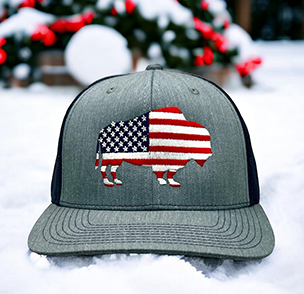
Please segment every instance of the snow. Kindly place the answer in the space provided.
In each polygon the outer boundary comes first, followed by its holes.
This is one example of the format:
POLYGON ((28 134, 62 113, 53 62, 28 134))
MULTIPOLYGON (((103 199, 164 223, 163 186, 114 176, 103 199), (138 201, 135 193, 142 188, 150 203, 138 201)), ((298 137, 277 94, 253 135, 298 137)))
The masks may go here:
POLYGON ((256 44, 264 60, 263 66, 254 73, 256 84, 252 89, 246 89, 232 82, 225 87, 237 105, 248 127, 257 163, 261 190, 261 203, 267 214, 275 232, 276 246, 273 253, 263 260, 247 262, 220 261, 197 258, 184 258, 180 256, 161 256, 150 254, 118 254, 89 257, 48 257, 29 252, 26 244, 28 235, 34 223, 50 202, 50 185, 62 120, 66 110, 79 91, 77 88, 48 87, 42 84, 35 84, 26 89, 0 89, 0 134, 2 139, 0 146, 0 193, 1 197, 0 208, 0 294, 17 293, 25 294, 56 293, 122 293, 129 294, 180 293, 271 294, 303 294, 304 258, 303 246, 304 242, 304 202, 303 198, 304 188, 304 138, 302 129, 304 124, 304 105, 303 94, 304 62, 303 58, 304 42, 277 42, 265 43, 261 42, 256 44))
POLYGON ((240 63, 245 61, 252 57, 256 57, 257 53, 257 51, 255 47, 255 44, 247 32, 237 24, 230 24, 228 28, 224 31, 224 38, 225 36, 228 42, 227 47, 228 50, 238 49, 238 55, 233 59, 234 63, 240 63))
POLYGON ((21 63, 17 65, 13 68, 13 75, 16 79, 20 80, 24 80, 28 78, 30 73, 31 69, 29 65, 24 63, 21 63))
POLYGON ((56 19, 53 15, 42 12, 32 8, 25 7, 18 10, 18 12, 10 17, 0 24, 0 37, 7 37, 20 32, 24 33, 28 35, 31 35, 39 24, 45 24, 53 22, 56 19))
POLYGON ((179 25, 192 23, 193 16, 191 11, 185 7, 181 5, 175 0, 134 0, 138 8, 140 13, 144 18, 148 19, 161 18, 161 26, 168 22, 169 18, 173 22, 179 25), (165 17, 167 20, 166 22, 165 17))
POLYGON ((132 59, 130 50, 127 47, 127 42, 125 38, 114 29, 100 25, 89 25, 79 30, 77 33, 73 35, 65 50, 65 60, 69 71, 73 76, 77 80, 84 85, 88 85, 98 79, 110 75, 129 72, 132 68, 132 59))

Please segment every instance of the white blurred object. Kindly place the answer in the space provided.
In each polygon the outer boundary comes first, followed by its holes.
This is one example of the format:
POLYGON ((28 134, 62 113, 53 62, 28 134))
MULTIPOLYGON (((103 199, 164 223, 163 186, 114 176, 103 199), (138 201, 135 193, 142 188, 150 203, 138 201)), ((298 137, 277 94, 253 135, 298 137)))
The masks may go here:
POLYGON ((192 20, 193 16, 191 11, 187 8, 178 3, 176 0, 134 0, 142 16, 147 19, 153 19, 157 18, 161 19, 161 25, 169 22, 169 19, 176 24, 182 25, 183 24, 189 24, 192 20))
POLYGON ((100 78, 111 75, 125 73, 132 71, 132 58, 130 50, 127 47, 127 42, 125 38, 115 30, 106 26, 96 25, 90 25, 81 29, 72 37, 67 46, 65 52, 65 60, 69 71, 73 76, 77 80, 82 84, 87 85, 100 78))
POLYGON ((17 65, 13 68, 13 75, 16 79, 20 80, 24 80, 28 78, 30 74, 31 70, 30 66, 28 64, 22 63, 17 65))
POLYGON ((20 9, 17 13, 13 15, 1 23, 0 24, 0 37, 7 37, 17 33, 22 32, 28 35, 32 35, 38 24, 44 24, 53 22, 55 20, 55 16, 37 10, 32 8, 25 7, 20 9))
POLYGON ((244 62, 250 58, 254 57, 257 55, 257 51, 255 47, 255 45, 253 41, 247 32, 239 26, 235 24, 230 24, 228 28, 224 31, 224 36, 227 40, 228 41, 227 48, 229 50, 237 49, 238 51, 238 55, 234 57, 233 62, 236 63, 244 62))
POLYGON ((208 11, 215 16, 223 13, 226 11, 226 6, 227 8, 226 2, 222 0, 209 0, 205 2, 209 2, 208 11))

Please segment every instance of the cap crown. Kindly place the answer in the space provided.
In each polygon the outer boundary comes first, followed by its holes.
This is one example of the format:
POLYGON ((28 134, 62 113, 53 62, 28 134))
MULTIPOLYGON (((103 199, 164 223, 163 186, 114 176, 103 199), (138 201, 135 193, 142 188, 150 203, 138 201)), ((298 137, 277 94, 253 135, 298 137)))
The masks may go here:
MULTIPOLYGON (((67 112, 62 126, 52 184, 52 203, 69 207, 108 210, 158 210, 162 209, 179 210, 212 210, 245 207, 259 202, 259 193, 257 173, 249 136, 245 123, 231 99, 223 90, 210 82, 196 76, 163 70, 147 70, 143 72, 111 77, 96 82, 81 93, 73 102, 67 112), (163 119, 156 114, 160 109, 179 110, 184 117, 183 124, 195 123, 201 129, 195 135, 211 136, 204 139, 200 146, 200 157, 191 156, 194 151, 187 145, 179 147, 179 151, 175 153, 176 144, 160 151, 152 143, 150 136, 156 133, 151 119, 163 119), (145 115, 149 120, 147 136, 149 144, 141 146, 149 148, 144 155, 144 165, 140 165, 129 159, 138 157, 138 150, 134 150, 125 145, 121 139, 112 145, 118 148, 128 147, 124 153, 122 149, 112 150, 109 142, 103 147, 97 144, 102 142, 100 135, 105 128, 119 126, 119 122, 126 124, 145 115), (183 167, 177 169, 173 179, 182 186, 169 185, 166 176, 170 178, 173 163, 168 164, 168 172, 163 177, 167 184, 160 184, 157 178, 151 159, 164 159, 164 153, 173 151, 178 159, 189 158, 183 167), (115 175, 123 184, 115 184, 110 174, 110 166, 104 171, 112 185, 105 185, 100 169, 94 170, 96 152, 99 148, 101 160, 110 159, 109 165, 118 165, 115 175), (124 160, 115 163, 112 158, 116 160, 119 152, 124 160), (204 135, 201 127, 204 127, 204 135)), ((111 132, 106 135, 111 138, 111 132)), ((168 118, 175 119, 174 115, 168 118)))

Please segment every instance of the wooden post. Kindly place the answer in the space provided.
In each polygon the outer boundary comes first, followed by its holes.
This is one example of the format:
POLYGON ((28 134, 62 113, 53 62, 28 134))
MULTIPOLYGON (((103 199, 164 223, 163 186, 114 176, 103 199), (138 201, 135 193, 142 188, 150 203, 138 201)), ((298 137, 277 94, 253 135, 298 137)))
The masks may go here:
POLYGON ((239 25, 250 34, 251 32, 251 0, 236 0, 235 5, 236 5, 235 9, 236 13, 236 23, 239 25))

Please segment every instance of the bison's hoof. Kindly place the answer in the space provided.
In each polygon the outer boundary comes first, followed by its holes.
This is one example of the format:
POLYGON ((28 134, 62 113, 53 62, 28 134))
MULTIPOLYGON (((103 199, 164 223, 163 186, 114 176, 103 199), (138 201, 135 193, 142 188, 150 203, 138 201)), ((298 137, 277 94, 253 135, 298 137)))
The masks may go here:
POLYGON ((117 179, 116 179, 113 181, 117 184, 115 185, 122 185, 122 181, 121 181, 117 179))
POLYGON ((180 187, 181 185, 181 184, 177 182, 172 179, 168 179, 169 183, 171 187, 180 187))
POLYGON ((162 178, 158 178, 158 181, 160 185, 164 185, 168 183, 162 178))
POLYGON ((108 187, 114 187, 114 183, 110 182, 108 179, 104 179, 104 185, 108 187))

